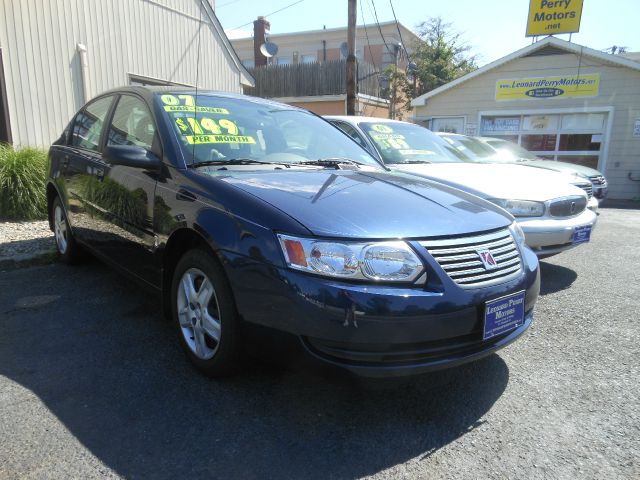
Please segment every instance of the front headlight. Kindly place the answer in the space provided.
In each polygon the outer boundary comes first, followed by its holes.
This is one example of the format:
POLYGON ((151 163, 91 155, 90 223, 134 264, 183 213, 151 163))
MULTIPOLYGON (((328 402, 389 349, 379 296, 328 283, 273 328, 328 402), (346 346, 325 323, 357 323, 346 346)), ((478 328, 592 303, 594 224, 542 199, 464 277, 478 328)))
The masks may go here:
POLYGON ((505 209, 515 217, 535 217, 542 216, 545 211, 545 206, 543 202, 524 200, 500 199, 488 199, 492 202, 505 209))
POLYGON ((294 237, 286 235, 277 234, 287 264, 290 268, 328 277, 393 282, 413 282, 423 271, 423 265, 421 261, 409 246, 404 241, 374 242, 349 242, 331 241, 294 237))

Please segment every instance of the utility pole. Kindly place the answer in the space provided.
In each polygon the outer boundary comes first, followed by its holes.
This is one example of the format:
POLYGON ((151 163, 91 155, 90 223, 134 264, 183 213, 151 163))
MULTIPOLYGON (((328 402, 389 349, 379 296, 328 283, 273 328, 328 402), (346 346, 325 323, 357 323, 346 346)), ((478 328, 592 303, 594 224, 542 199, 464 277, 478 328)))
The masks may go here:
POLYGON ((355 46, 356 21, 357 9, 357 0, 348 0, 348 21, 347 44, 346 73, 346 77, 347 115, 355 116, 356 90, 356 69, 355 46))

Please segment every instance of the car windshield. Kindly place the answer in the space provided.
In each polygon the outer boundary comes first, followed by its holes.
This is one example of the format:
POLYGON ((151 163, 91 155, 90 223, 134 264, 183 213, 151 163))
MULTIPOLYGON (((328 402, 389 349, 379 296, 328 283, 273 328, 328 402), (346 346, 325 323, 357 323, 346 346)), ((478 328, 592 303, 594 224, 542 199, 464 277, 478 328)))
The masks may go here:
POLYGON ((459 135, 442 135, 441 138, 471 160, 480 162, 487 161, 493 161, 496 154, 496 150, 483 142, 475 138, 459 135))
POLYGON ((327 122, 308 112, 278 104, 203 94, 196 95, 169 92, 157 95, 167 120, 177 135, 182 150, 188 165, 237 162, 279 164, 303 164, 310 161, 325 160, 381 167, 379 163, 361 147, 327 122))
POLYGON ((469 161, 470 160, 452 146, 428 130, 415 124, 396 122, 360 122, 359 127, 374 143, 385 163, 390 164, 415 163, 449 163, 469 161))
POLYGON ((519 145, 505 140, 493 139, 488 139, 487 142, 490 146, 497 150, 498 154, 497 158, 505 161, 524 160, 539 160, 539 158, 519 145))

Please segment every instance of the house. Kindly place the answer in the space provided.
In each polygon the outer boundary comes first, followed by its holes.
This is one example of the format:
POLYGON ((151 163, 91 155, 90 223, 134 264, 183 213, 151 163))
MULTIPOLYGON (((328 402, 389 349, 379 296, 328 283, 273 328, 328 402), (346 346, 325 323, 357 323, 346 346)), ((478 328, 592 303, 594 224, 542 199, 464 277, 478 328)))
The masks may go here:
POLYGON ((236 55, 208 0, 70 0, 53 2, 36 0, 3 0, 3 14, 0 18, 0 141, 16 144, 45 147, 58 137, 73 114, 88 100, 101 92, 118 86, 140 84, 163 85, 183 85, 241 93, 242 87, 253 85, 253 79, 236 55))
MULTIPOLYGON (((230 40, 242 62, 256 77, 256 90, 247 89, 247 93, 259 95, 312 110, 319 114, 346 114, 346 84, 340 75, 343 70, 345 56, 340 47, 347 41, 347 27, 276 34, 269 35, 270 24, 261 16, 254 23, 254 36, 230 40), (267 59, 259 48, 267 41, 277 46, 277 53, 267 59), (315 82, 306 80, 322 77, 335 80, 319 86, 315 82), (268 71, 262 72, 257 71, 266 67, 268 71)), ((382 74, 387 67, 395 64, 403 71, 407 66, 407 51, 411 52, 414 44, 419 40, 416 34, 400 23, 394 21, 371 25, 360 25, 356 27, 356 58, 358 62, 358 90, 356 110, 361 115, 386 117, 389 112, 389 102, 382 92, 388 87, 382 74)))
POLYGON ((622 55, 609 54, 550 36, 512 53, 466 75, 416 98, 411 103, 414 108, 414 121, 434 130, 498 137, 514 141, 543 158, 586 165, 602 171, 609 181, 609 198, 631 199, 640 197, 640 72, 640 55, 633 52, 622 55))

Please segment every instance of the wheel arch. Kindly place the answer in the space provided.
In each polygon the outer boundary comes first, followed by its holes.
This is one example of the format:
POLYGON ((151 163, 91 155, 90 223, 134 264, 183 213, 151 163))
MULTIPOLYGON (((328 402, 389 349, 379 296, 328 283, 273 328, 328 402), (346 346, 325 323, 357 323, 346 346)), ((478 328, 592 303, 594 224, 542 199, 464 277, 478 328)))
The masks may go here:
POLYGON ((218 261, 224 270, 224 259, 221 254, 219 249, 208 235, 200 228, 195 224, 194 227, 183 227, 176 230, 171 233, 163 249, 161 286, 162 294, 163 311, 166 318, 171 319, 171 288, 173 273, 181 257, 188 251, 197 248, 201 248, 211 253, 214 258, 218 261))

